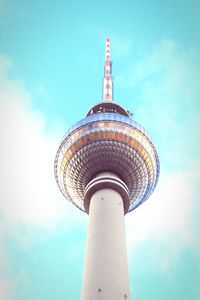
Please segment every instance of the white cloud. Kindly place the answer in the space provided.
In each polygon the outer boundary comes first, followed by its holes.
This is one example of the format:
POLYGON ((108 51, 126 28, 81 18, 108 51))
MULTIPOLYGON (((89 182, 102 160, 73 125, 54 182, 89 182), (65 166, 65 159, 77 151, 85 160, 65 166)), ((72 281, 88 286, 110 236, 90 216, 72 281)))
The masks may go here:
POLYGON ((191 172, 198 172, 200 163, 194 169, 190 169, 189 172, 173 172, 163 175, 153 195, 140 207, 131 213, 126 218, 126 229, 129 259, 134 261, 137 253, 143 245, 150 245, 148 259, 152 262, 155 269, 161 272, 173 272, 176 265, 180 263, 181 254, 184 249, 188 249, 197 261, 199 257, 200 236, 199 221, 200 204, 198 200, 198 185, 194 182, 200 180, 200 175, 196 174, 195 179, 191 177, 191 172))
POLYGON ((142 60, 138 62, 137 66, 133 67, 126 81, 131 86, 139 85, 141 93, 140 98, 141 104, 137 114, 138 119, 144 120, 148 125, 148 126, 159 134, 158 127, 162 121, 162 133, 166 134, 174 131, 185 134, 182 129, 187 130, 187 135, 190 140, 191 136, 191 132, 197 125, 199 129, 198 119, 200 110, 199 105, 199 95, 200 67, 200 62, 198 58, 198 49, 190 48, 186 49, 173 41, 169 40, 164 40, 151 50, 142 60))
POLYGON ((199 155, 199 124, 200 108, 198 95, 199 95, 200 66, 198 56, 197 58, 198 49, 186 49, 174 42, 169 40, 165 40, 150 51, 132 70, 129 77, 121 81, 122 84, 127 84, 132 87, 141 86, 141 105, 137 111, 137 118, 153 134, 160 157, 161 163, 161 176, 156 189, 150 199, 133 213, 127 217, 127 231, 129 249, 130 253, 145 241, 152 239, 164 245, 168 248, 168 253, 163 257, 157 258, 160 265, 160 270, 167 270, 171 267, 172 261, 178 260, 178 253, 182 248, 187 247, 197 255, 200 244, 200 237, 198 216, 200 209, 200 205, 198 199, 198 185, 200 178, 199 168, 200 164, 199 155))
POLYGON ((181 173, 177 172, 172 172, 165 175, 161 176, 159 184, 150 198, 147 202, 127 216, 127 228, 130 235, 130 242, 144 241, 150 237, 158 238, 158 241, 167 240, 170 234, 172 236, 177 236, 179 241, 189 243, 194 238, 193 235, 197 232, 190 232, 191 221, 196 208, 200 208, 196 199, 196 185, 192 182, 189 171, 181 173), (135 228, 133 236, 131 232, 132 225, 135 228))
POLYGON ((51 132, 45 130, 45 123, 41 115, 36 111, 31 108, 31 96, 20 81, 8 79, 6 72, 11 64, 7 58, 1 58, 0 65, 0 133, 1 139, 0 158, 1 162, 0 179, 1 200, 0 205, 1 215, 6 221, 8 225, 19 222, 32 226, 42 226, 52 228, 65 220, 64 224, 69 225, 71 220, 77 216, 77 210, 66 202, 59 191, 54 178, 54 171, 53 167, 54 159, 61 135, 57 135, 53 129, 51 132))
POLYGON ((0 279, 0 299, 4 300, 8 300, 12 298, 11 297, 13 294, 13 285, 11 281, 7 280, 0 279))
POLYGON ((16 239, 20 246, 28 250, 32 244, 38 237, 47 238, 47 233, 60 228, 66 229, 70 226, 80 224, 85 219, 82 212, 79 213, 76 208, 66 201, 60 192, 55 181, 54 174, 54 158, 60 141, 61 133, 54 129, 46 131, 44 120, 40 114, 31 107, 31 96, 24 86, 22 81, 14 79, 9 79, 9 75, 12 70, 13 66, 10 60, 4 56, 0 56, 0 138, 1 142, 0 153, 0 259, 0 298, 4 300, 12 299, 14 291, 29 285, 28 274, 22 274, 16 278, 9 276, 9 270, 12 269, 7 253, 5 240, 9 237, 16 239))
MULTIPOLYGON (((128 87, 134 89, 139 87, 140 92, 139 92, 138 96, 140 100, 139 107, 137 111, 137 118, 140 120, 144 118, 152 127, 155 131, 157 125, 160 121, 165 122, 169 129, 177 128, 179 120, 185 125, 185 121, 190 121, 192 116, 196 116, 196 109, 199 108, 199 92, 200 70, 199 49, 193 48, 185 48, 172 40, 163 40, 147 52, 146 55, 139 60, 136 65, 133 65, 120 76, 118 83, 124 87, 128 87), (151 118, 155 118, 153 123, 151 118)), ((133 109, 135 103, 133 102, 133 109)))

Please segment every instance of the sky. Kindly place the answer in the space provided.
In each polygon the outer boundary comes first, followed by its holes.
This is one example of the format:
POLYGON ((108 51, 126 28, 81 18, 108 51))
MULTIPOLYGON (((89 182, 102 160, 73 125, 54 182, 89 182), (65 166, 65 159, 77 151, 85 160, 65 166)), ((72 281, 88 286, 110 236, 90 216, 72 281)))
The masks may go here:
POLYGON ((158 185, 149 200, 125 217, 130 283, 132 300, 200 300, 200 224, 199 220, 200 206, 199 196, 200 162, 200 144, 199 140, 200 122, 200 37, 199 24, 200 2, 196 0, 151 1, 139 0, 96 1, 14 0, 0 0, 0 167, 0 300, 50 300, 61 299, 79 300, 80 294, 88 217, 64 198, 56 185, 53 168, 55 155, 59 144, 67 129, 85 116, 90 107, 101 100, 105 39, 110 36, 113 67, 115 101, 133 112, 133 118, 147 130, 155 144, 160 159, 161 171, 158 185))

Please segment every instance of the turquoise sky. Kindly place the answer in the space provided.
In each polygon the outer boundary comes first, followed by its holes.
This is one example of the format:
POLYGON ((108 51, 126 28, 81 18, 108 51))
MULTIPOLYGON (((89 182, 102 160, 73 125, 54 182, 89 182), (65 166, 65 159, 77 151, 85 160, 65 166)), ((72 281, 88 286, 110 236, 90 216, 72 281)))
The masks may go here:
POLYGON ((89 108, 101 99, 105 38, 110 36, 113 66, 115 101, 132 111, 137 122, 143 125, 153 139, 159 154, 161 165, 161 175, 155 192, 147 202, 126 217, 126 228, 132 300, 200 300, 200 228, 199 219, 200 207, 199 196, 200 144, 199 140, 200 122, 200 35, 199 26, 200 2, 196 0, 142 1, 59 1, 51 0, 35 1, 0 0, 0 133, 1 137, 0 162, 0 299, 5 300, 49 300, 62 299, 79 300, 80 293, 88 218, 63 198, 56 185, 53 170, 54 157, 60 141, 66 130, 77 121, 84 117, 89 108))

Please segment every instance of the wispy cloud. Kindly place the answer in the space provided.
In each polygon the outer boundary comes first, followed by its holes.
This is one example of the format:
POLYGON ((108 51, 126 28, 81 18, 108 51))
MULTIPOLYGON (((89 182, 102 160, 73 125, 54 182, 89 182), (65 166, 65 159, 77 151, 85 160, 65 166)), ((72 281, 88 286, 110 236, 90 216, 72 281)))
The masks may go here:
POLYGON ((5 56, 0 56, 0 136, 1 140, 0 155, 0 195, 1 199, 0 204, 0 298, 6 300, 13 298, 13 292, 20 288, 25 288, 24 279, 29 286, 28 278, 28 274, 19 274, 22 270, 18 272, 17 279, 7 272, 12 269, 6 249, 6 241, 8 237, 16 242, 25 250, 30 250, 35 240, 47 238, 48 233, 60 228, 68 228, 77 224, 81 224, 85 218, 81 212, 79 213, 76 208, 69 204, 64 199, 59 191, 54 178, 54 159, 58 145, 60 141, 61 131, 57 127, 46 130, 45 122, 41 114, 32 108, 32 99, 30 94, 25 87, 22 80, 14 79, 10 76, 13 66, 12 62, 5 56))
POLYGON ((0 0, 0 13, 4 10, 6 2, 6 0, 0 0))
POLYGON ((128 242, 130 252, 149 239, 152 239, 166 246, 169 252, 157 261, 160 266, 160 270, 168 270, 173 263, 177 260, 179 251, 185 247, 197 255, 200 242, 199 222, 197 216, 200 210, 198 185, 200 178, 199 168, 200 164, 199 149, 200 145, 198 135, 200 127, 199 119, 200 115, 199 94, 200 64, 197 54, 197 49, 186 49, 173 41, 169 40, 165 40, 155 47, 134 67, 128 77, 120 83, 126 84, 134 89, 139 85, 141 92, 138 96, 140 100, 139 108, 137 110, 137 118, 153 135, 159 153, 161 165, 161 175, 156 190, 149 200, 127 218, 128 242))
MULTIPOLYGON (((160 182, 154 193, 148 201, 139 208, 126 217, 126 225, 128 252, 130 261, 136 264, 137 256, 141 259, 140 251, 144 247, 148 249, 148 265, 152 267, 152 271, 167 273, 172 275, 178 265, 181 263, 182 257, 186 251, 190 253, 191 257, 196 263, 196 267, 200 269, 199 260, 200 233, 199 226, 199 217, 200 205, 198 199, 198 187, 191 178, 190 172, 199 170, 199 165, 194 169, 190 169, 189 172, 171 172, 166 175, 161 176, 160 182)), ((195 180, 200 180, 200 176, 198 174, 195 180)))
POLYGON ((115 59, 116 59, 120 57, 124 57, 129 54, 130 54, 132 46, 131 41, 130 39, 125 38, 113 37, 111 41, 112 51, 114 55, 115 59))
POLYGON ((119 83, 126 87, 128 87, 134 91, 137 90, 137 106, 135 109, 135 101, 129 104, 131 106, 131 110, 135 112, 136 120, 139 120, 149 131, 157 142, 158 148, 161 154, 162 164, 169 168, 174 164, 178 167, 183 166, 182 161, 184 160, 185 164, 191 161, 191 157, 199 159, 199 142, 198 133, 200 129, 200 124, 199 120, 200 116, 199 88, 200 74, 200 61, 198 55, 199 50, 196 48, 187 48, 171 40, 164 40, 148 51, 135 66, 130 66, 126 76, 120 78, 119 83))
MULTIPOLYGON (((53 164, 56 151, 59 140, 54 129, 50 132, 45 132, 45 122, 41 115, 31 107, 31 96, 21 81, 10 79, 6 73, 7 69, 11 64, 8 59, 1 58, 0 73, 1 78, 0 89, 0 131, 2 146, 0 150, 1 164, 1 169, 0 173, 1 179, 0 183, 1 187, 1 202, 0 206, 2 217, 10 222, 21 222, 33 226, 45 226, 50 227, 57 222, 65 221, 70 219, 69 210, 73 210, 69 204, 69 208, 59 192, 54 179, 53 164)), ((60 138, 61 133, 57 134, 60 138)))
MULTIPOLYGON (((191 230, 195 224, 191 222, 194 216, 195 210, 200 207, 196 199, 197 188, 190 176, 191 176, 190 172, 193 171, 198 170, 199 166, 198 164, 195 169, 191 169, 186 172, 171 172, 161 176, 158 186, 149 200, 139 208, 127 216, 127 225, 135 226, 134 234, 130 239, 133 243, 142 241, 142 242, 150 237, 158 238, 159 241, 164 240, 168 240, 169 235, 173 236, 173 235, 177 236, 176 242, 186 243, 190 244, 195 238, 199 238, 196 235, 197 231, 191 230)), ((196 180, 199 180, 200 175, 197 175, 196 180)), ((129 233, 131 236, 131 231, 129 233)))
POLYGON ((0 298, 4 300, 8 300, 11 299, 11 298, 13 294, 13 287, 14 289, 12 282, 8 280, 1 280, 0 278, 0 298))

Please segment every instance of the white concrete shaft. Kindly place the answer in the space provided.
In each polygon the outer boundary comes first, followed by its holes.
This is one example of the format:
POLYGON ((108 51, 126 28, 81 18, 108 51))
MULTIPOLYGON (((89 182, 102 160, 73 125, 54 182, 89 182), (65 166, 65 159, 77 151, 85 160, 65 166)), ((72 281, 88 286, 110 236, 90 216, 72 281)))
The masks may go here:
POLYGON ((130 292, 128 270, 127 255, 124 222, 124 214, 123 201, 119 193, 111 189, 102 189, 95 192, 90 201, 89 218, 89 224, 85 260, 81 298, 81 300, 115 300, 130 299, 130 292))

